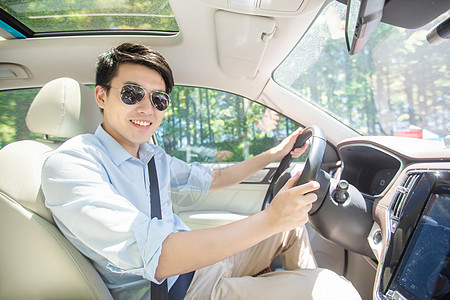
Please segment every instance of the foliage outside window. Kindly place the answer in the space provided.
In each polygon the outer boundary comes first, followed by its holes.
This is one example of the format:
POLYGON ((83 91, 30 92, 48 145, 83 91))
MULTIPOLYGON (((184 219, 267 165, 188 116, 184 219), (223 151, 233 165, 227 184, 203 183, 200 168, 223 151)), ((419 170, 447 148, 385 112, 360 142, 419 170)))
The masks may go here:
POLYGON ((426 35, 430 29, 447 18, 450 14, 446 13, 436 21, 416 30, 408 30, 381 23, 360 53, 352 56, 348 55, 345 43, 344 32, 346 5, 333 0, 323 10, 309 30, 302 38, 292 52, 274 73, 274 80, 283 86, 327 111, 345 124, 364 135, 392 135, 441 140, 445 136, 450 134, 450 55, 448 40, 437 46, 428 45, 426 35))
POLYGON ((176 86, 171 95, 171 102, 160 128, 157 132, 158 143, 164 147, 167 153, 188 162, 196 161, 203 162, 232 162, 241 161, 258 154, 276 145, 285 137, 298 128, 298 124, 257 103, 236 95, 220 91, 201 88, 176 86))
POLYGON ((25 121, 28 109, 39 90, 40 89, 24 89, 20 90, 0 91, 0 148, 9 143, 19 140, 35 139, 41 136, 30 132, 27 127, 25 121))
POLYGON ((143 30, 177 32, 179 29, 170 6, 168 0, 155 0, 151 1, 139 0, 119 0, 113 1, 91 0, 71 1, 73 0, 47 0, 43 1, 37 0, 2 0, 0 7, 21 22, 35 33, 55 32, 105 30, 143 30))
MULTIPOLYGON (((189 162, 197 161, 202 162, 229 162, 240 161, 260 153, 274 146, 298 127, 296 123, 257 103, 236 95, 219 91, 201 88, 176 86, 171 96, 171 102, 159 130, 156 133, 159 143, 169 154, 189 162)), ((42 135, 31 133, 26 126, 25 120, 28 109, 40 88, 0 91, 0 148, 13 141, 41 138, 42 135)))

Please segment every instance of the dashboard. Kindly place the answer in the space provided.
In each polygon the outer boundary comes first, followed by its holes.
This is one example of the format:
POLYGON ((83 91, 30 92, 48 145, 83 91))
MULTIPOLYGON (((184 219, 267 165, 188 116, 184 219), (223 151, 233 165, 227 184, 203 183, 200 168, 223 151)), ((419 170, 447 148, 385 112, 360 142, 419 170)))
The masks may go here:
POLYGON ((341 177, 357 188, 368 201, 373 202, 373 226, 367 238, 378 263, 375 284, 373 291, 374 299, 450 299, 450 148, 445 148, 444 143, 409 138, 387 137, 368 137, 346 140, 338 145, 343 167, 341 177))
POLYGON ((381 194, 399 171, 402 165, 400 160, 394 156, 391 155, 374 146, 359 145, 355 145, 345 146, 340 149, 342 159, 345 163, 341 178, 346 180, 351 183, 361 192, 367 195, 376 196, 381 194))

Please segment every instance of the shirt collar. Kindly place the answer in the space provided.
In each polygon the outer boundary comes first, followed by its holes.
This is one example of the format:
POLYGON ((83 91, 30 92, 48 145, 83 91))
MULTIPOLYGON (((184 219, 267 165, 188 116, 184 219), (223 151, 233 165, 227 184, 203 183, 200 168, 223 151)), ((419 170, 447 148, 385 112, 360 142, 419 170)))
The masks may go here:
POLYGON ((144 164, 148 164, 148 163, 153 156, 155 155, 155 151, 151 145, 147 143, 143 144, 141 144, 139 150, 139 155, 140 159, 144 164))
MULTIPOLYGON (((100 124, 95 132, 95 135, 100 141, 103 145, 110 156, 112 160, 117 166, 129 159, 134 159, 134 157, 123 148, 110 134, 106 132, 100 124)), ((151 158, 154 154, 153 148, 147 143, 140 145, 139 152, 139 156, 142 163, 147 164, 151 158)))

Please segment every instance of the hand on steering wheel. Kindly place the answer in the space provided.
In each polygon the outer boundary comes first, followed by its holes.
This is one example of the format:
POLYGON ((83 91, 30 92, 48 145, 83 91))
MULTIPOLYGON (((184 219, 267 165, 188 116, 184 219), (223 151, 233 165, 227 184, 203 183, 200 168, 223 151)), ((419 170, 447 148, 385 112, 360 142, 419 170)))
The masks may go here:
MULTIPOLYGON (((306 160, 304 168, 300 177, 296 185, 300 185, 316 179, 320 169, 325 151, 326 145, 326 140, 324 132, 320 127, 314 125, 304 129, 297 139, 292 149, 300 148, 307 140, 311 138, 310 143, 310 148, 308 156, 306 160)), ((263 210, 267 207, 274 197, 287 181, 291 177, 289 173, 283 173, 290 165, 293 160, 291 153, 288 153, 282 160, 279 166, 275 172, 263 202, 262 209, 263 210)))

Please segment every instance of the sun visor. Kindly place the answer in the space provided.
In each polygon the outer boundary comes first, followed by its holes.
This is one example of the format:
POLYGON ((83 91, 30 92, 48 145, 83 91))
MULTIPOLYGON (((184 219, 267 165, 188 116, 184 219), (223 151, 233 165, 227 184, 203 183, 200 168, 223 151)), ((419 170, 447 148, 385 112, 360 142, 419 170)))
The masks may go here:
POLYGON ((239 78, 253 78, 257 73, 259 66, 269 42, 275 32, 276 28, 274 19, 266 17, 234 13, 220 10, 215 13, 215 23, 217 50, 219 64, 222 70, 229 76, 239 78))
POLYGON ((427 24, 445 12, 450 8, 450 1, 446 0, 391 0, 386 2, 383 12, 383 16, 381 22, 408 29, 417 29, 427 24))

